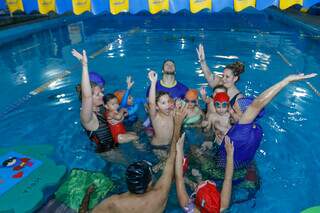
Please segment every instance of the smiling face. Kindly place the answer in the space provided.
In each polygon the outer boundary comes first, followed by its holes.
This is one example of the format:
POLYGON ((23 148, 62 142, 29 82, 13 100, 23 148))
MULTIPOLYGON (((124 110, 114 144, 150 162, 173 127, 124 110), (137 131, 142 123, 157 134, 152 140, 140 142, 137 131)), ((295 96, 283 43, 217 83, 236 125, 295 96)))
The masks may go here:
POLYGON ((103 94, 102 89, 98 86, 94 86, 92 89, 93 106, 96 107, 101 106, 99 105, 103 105, 103 94))
POLYGON ((230 88, 234 86, 235 82, 239 79, 238 78, 236 75, 235 77, 231 69, 226 68, 225 70, 224 68, 223 77, 223 84, 226 88, 230 88))

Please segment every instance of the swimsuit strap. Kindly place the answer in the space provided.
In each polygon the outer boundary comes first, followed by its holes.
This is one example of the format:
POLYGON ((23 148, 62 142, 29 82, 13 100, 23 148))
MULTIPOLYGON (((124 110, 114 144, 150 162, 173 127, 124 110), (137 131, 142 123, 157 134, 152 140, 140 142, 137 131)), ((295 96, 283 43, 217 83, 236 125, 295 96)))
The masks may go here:
POLYGON ((241 93, 240 92, 238 93, 234 96, 233 97, 229 102, 231 107, 233 108, 234 105, 237 99, 237 98, 241 93))

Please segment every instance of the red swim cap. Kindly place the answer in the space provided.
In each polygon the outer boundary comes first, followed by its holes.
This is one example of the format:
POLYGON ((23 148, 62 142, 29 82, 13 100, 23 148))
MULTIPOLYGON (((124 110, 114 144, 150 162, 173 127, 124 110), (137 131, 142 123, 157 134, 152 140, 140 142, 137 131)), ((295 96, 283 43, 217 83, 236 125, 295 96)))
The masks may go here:
POLYGON ((213 100, 215 101, 213 102, 225 102, 229 103, 229 97, 227 93, 223 92, 220 92, 215 95, 213 100))
POLYGON ((196 197, 195 204, 199 210, 203 213, 219 213, 220 211, 220 204, 221 200, 220 193, 217 189, 215 184, 214 183, 210 181, 206 181, 206 182, 198 186, 196 194, 196 197))

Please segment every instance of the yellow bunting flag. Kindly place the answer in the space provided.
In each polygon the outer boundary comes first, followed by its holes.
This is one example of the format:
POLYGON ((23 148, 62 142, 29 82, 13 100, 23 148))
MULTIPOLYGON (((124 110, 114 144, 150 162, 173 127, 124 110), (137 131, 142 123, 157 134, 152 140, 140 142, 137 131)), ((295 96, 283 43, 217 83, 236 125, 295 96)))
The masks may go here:
POLYGON ((9 9, 10 13, 12 13, 19 10, 22 11, 24 11, 22 0, 6 0, 7 5, 9 9))
POLYGON ((211 11, 212 5, 212 0, 190 0, 190 9, 192 13, 196 13, 204 9, 210 9, 211 11))
POLYGON ((121 12, 127 12, 129 9, 129 0, 110 0, 110 12, 114 15, 115 15, 121 12))
POLYGON ((91 5, 91 0, 72 0, 73 10, 73 12, 77 15, 78 15, 87 11, 90 11, 91 5))
POLYGON ((38 0, 39 12, 42 14, 46 14, 50 12, 51 11, 55 11, 55 0, 38 0))
POLYGON ((280 0, 279 6, 281 10, 282 10, 286 9, 292 6, 293 5, 298 4, 303 5, 303 0, 280 0))
POLYGON ((169 8, 169 0, 148 0, 149 6, 149 10, 151 14, 154 14, 159 12, 163 10, 167 10, 168 12, 169 8))
POLYGON ((255 7, 256 1, 254 0, 234 0, 234 9, 237 13, 238 12, 250 6, 255 7))

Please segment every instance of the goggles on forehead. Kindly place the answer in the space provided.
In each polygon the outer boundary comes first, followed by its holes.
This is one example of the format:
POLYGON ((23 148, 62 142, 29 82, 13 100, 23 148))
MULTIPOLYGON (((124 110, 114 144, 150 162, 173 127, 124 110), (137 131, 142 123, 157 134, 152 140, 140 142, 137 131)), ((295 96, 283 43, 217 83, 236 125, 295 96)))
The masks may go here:
POLYGON ((214 103, 215 107, 220 108, 220 107, 223 108, 227 108, 229 104, 228 102, 219 102, 217 101, 214 103))

